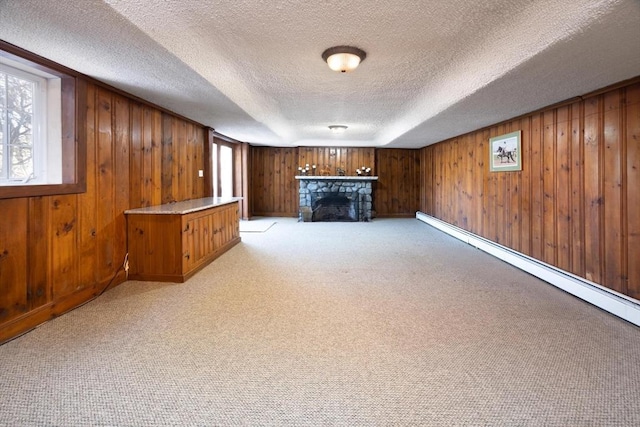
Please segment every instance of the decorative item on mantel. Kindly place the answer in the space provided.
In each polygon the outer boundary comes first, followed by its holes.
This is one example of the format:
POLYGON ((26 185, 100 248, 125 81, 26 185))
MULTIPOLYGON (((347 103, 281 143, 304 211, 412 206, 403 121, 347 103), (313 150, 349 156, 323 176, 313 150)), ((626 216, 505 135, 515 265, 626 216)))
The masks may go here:
POLYGON ((336 170, 336 175, 339 176, 345 176, 346 174, 344 167, 337 167, 336 170))
POLYGON ((331 166, 327 164, 324 168, 320 170, 321 177, 322 176, 331 176, 331 166))
POLYGON ((311 165, 307 164, 304 167, 300 166, 298 168, 298 174, 301 176, 312 175, 316 175, 316 166, 315 164, 310 166, 311 165))
POLYGON ((364 166, 360 167, 362 168, 356 169, 357 176, 370 176, 371 174, 371 168, 364 166))

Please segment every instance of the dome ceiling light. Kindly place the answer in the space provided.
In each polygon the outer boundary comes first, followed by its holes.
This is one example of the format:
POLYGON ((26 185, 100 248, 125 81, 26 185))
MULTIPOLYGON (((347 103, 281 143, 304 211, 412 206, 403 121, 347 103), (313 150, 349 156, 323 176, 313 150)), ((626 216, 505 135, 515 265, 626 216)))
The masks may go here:
POLYGON ((345 132, 348 127, 345 125, 331 125, 327 127, 331 130, 332 133, 336 134, 340 134, 345 132))
POLYGON ((358 48, 350 46, 336 46, 328 49, 323 52, 322 55, 323 60, 327 62, 328 66, 334 71, 338 71, 343 73, 353 71, 366 57, 366 52, 358 48))

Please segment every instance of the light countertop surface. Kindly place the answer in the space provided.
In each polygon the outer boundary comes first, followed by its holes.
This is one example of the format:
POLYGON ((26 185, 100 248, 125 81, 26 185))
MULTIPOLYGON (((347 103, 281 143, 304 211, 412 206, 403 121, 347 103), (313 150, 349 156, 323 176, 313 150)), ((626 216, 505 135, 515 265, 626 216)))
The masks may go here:
POLYGON ((218 197, 205 197, 207 198, 194 199, 172 203, 127 210, 123 213, 128 214, 186 214, 232 203, 242 200, 242 197, 228 197, 224 198, 218 197))

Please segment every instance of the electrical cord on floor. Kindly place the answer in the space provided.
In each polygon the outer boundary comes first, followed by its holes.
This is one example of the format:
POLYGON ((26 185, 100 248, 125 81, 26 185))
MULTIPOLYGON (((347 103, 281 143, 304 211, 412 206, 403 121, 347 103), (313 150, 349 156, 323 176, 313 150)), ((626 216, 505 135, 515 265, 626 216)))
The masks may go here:
POLYGON ((125 280, 129 279, 128 278, 129 263, 128 259, 129 255, 128 252, 125 256, 124 262, 122 264, 115 273, 111 279, 103 289, 94 297, 82 304, 83 305, 95 299, 103 294, 113 283, 113 282, 118 275, 121 270, 125 270, 125 280))
POLYGON ((29 329, 18 335, 9 339, 1 344, 0 345, 3 345, 18 338, 28 334, 29 333, 52 320, 62 314, 65 314, 70 312, 85 305, 101 296, 105 292, 109 289, 120 272, 123 270, 125 271, 125 280, 129 279, 128 278, 128 271, 129 269, 128 252, 125 256, 124 261, 114 274, 107 284, 103 287, 101 291, 91 298, 81 304, 66 311, 58 314, 54 317, 29 329))

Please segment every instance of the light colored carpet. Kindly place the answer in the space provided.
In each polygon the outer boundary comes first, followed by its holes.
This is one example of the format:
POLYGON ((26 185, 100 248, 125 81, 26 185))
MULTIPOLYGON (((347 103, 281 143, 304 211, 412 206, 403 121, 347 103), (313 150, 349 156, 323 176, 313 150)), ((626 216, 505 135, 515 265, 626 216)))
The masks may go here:
POLYGON ((253 218, 250 220, 241 220, 239 223, 239 228, 240 232, 256 232, 261 233, 265 232, 271 228, 276 222, 276 221, 271 218, 253 218))
POLYGON ((266 233, 246 233, 242 242, 184 284, 129 282, 109 291, 96 300, 0 347, 0 425, 111 426, 309 425, 542 426, 640 426, 640 329, 635 327, 413 219, 378 219, 370 223, 302 223, 282 218, 266 233))

